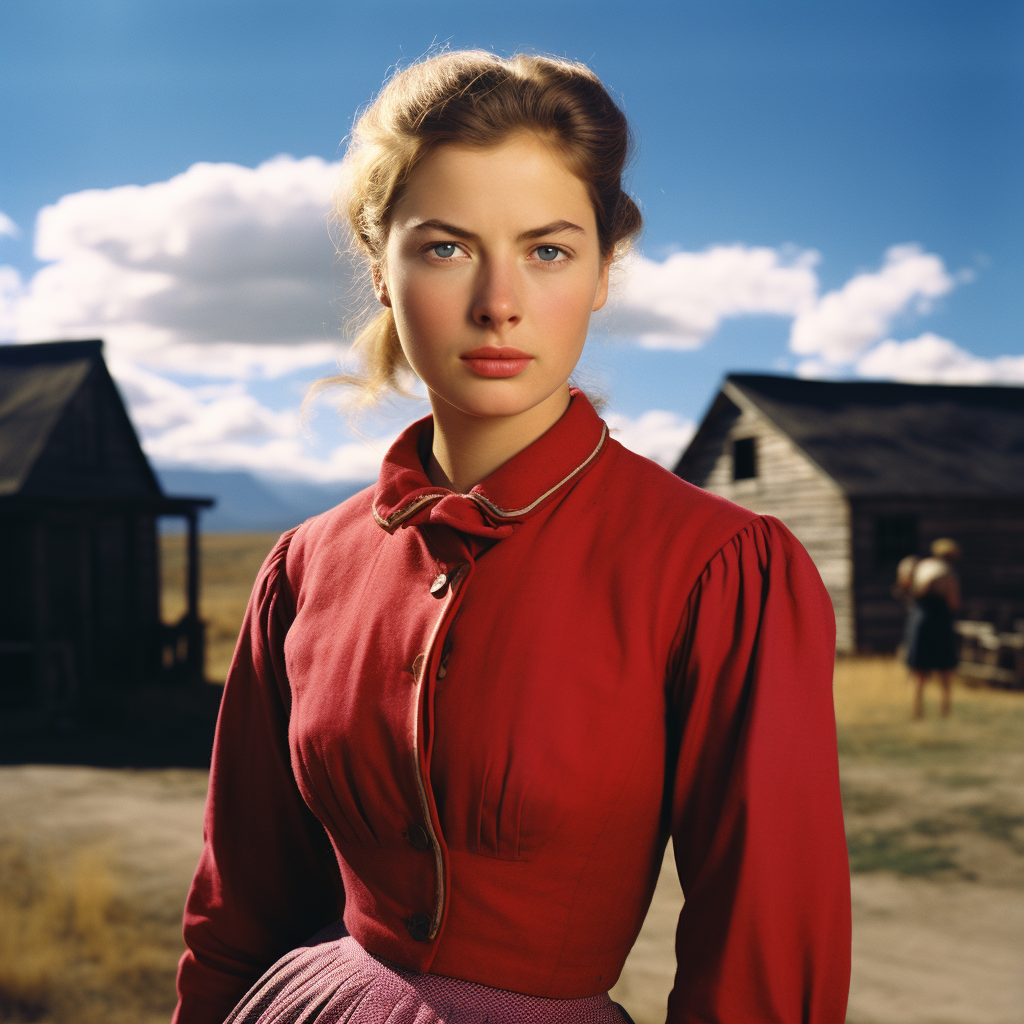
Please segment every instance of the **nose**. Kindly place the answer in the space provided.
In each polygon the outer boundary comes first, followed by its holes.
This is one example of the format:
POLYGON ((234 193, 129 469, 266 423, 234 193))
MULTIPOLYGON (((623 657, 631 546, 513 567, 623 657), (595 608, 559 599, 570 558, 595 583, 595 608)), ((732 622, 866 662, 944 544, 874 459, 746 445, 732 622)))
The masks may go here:
POLYGON ((491 329, 497 329, 517 323, 521 318, 522 313, 517 286, 515 268, 509 262, 492 260, 486 262, 481 268, 473 301, 472 318, 477 325, 491 329))

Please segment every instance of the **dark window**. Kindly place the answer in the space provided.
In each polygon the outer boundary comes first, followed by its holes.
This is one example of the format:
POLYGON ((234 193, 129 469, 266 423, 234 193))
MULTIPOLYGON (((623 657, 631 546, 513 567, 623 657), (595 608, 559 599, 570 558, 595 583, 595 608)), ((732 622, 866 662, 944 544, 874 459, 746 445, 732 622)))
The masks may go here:
POLYGON ((878 565, 893 565, 908 554, 918 554, 918 522, 916 517, 911 515, 886 515, 875 517, 875 560, 878 565))
POLYGON ((733 439, 733 481, 757 477, 755 437, 733 439))

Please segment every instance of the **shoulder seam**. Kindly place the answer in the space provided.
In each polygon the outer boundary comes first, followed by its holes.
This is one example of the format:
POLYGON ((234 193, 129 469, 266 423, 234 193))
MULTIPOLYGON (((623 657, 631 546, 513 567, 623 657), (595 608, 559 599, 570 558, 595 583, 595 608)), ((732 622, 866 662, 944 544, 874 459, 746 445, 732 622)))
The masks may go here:
POLYGON ((766 523, 769 517, 764 514, 750 512, 751 518, 726 539, 709 557, 702 567, 695 580, 693 585, 687 595, 685 604, 688 606, 693 594, 705 573, 707 572, 711 562, 723 552, 725 547, 734 542, 738 536, 754 524, 758 522, 766 523))

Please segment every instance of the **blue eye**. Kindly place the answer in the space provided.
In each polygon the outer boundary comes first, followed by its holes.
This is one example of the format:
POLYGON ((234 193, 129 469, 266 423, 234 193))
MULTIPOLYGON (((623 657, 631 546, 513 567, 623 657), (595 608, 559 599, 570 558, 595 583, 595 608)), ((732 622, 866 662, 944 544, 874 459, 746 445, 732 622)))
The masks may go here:
POLYGON ((561 251, 558 247, 552 246, 541 246, 536 251, 536 255, 543 261, 550 262, 556 260, 561 251))
POLYGON ((457 250, 457 245, 450 243, 442 243, 434 246, 432 249, 433 254, 438 257, 444 259, 448 259, 454 255, 457 250))

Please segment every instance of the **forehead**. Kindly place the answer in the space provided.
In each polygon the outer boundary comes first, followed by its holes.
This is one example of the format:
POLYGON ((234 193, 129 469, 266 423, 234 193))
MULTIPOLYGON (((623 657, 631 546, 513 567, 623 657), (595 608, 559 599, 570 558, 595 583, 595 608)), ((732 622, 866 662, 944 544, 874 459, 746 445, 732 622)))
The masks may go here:
POLYGON ((450 143, 436 147, 416 166, 393 210, 391 225, 396 229, 424 219, 439 219, 470 228, 505 225, 518 230, 564 219, 596 232, 596 222, 587 187, 569 168, 556 149, 537 135, 519 134, 493 147, 475 147, 450 143), (470 217, 475 224, 463 223, 470 217))

